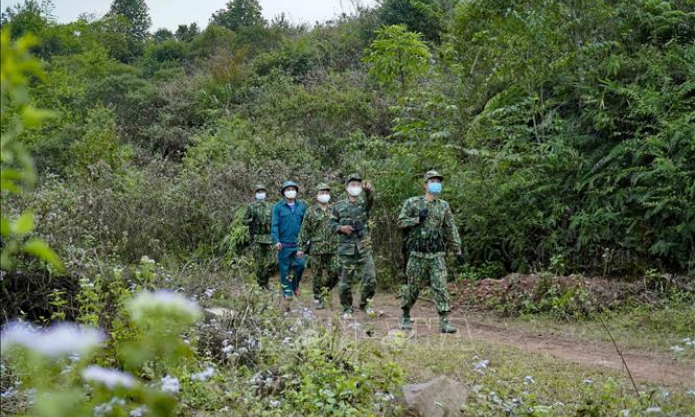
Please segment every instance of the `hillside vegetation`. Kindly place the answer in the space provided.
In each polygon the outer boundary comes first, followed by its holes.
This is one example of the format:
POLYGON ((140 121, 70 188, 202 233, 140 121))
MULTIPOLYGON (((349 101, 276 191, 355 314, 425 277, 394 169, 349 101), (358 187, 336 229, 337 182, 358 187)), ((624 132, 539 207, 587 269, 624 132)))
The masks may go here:
MULTIPOLYGON (((67 320, 103 329, 91 336, 104 342, 90 355, 55 363, 20 349, 19 360, 2 371, 3 415, 86 416, 111 407, 103 415, 197 415, 199 409, 217 415, 398 415, 394 400, 400 386, 414 375, 444 373, 474 379, 468 411, 477 415, 607 415, 659 405, 676 416, 693 410, 691 393, 651 392, 635 399, 627 382, 595 372, 596 386, 558 385, 552 368, 571 378, 584 372, 540 357, 526 363, 519 353, 476 343, 450 345, 455 357, 465 357, 465 365, 445 363, 448 350, 407 349, 399 336, 382 343, 352 341, 302 307, 283 317, 273 298, 248 287, 253 269, 243 211, 259 181, 279 200, 279 185, 288 178, 300 183, 300 198, 313 202, 315 185, 328 181, 340 199, 346 175, 356 171, 374 184, 375 202, 370 221, 380 295, 398 289, 401 234, 395 222, 403 200, 422 193, 422 175, 432 168, 444 174, 443 197, 451 204, 462 239, 466 266, 451 270, 452 281, 470 280, 456 290, 488 310, 512 316, 541 315, 557 323, 604 317, 624 324, 623 340, 637 346, 657 346, 660 352, 682 339, 690 348, 695 295, 695 0, 467 0, 380 0, 377 5, 310 26, 292 23, 281 15, 267 22, 257 0, 234 0, 212 15, 206 28, 184 22, 175 31, 152 27, 145 0, 114 0, 109 13, 57 24, 50 1, 27 0, 2 12, 2 220, 1 323, 20 318, 42 325, 67 320), (84 392, 84 367, 95 365, 129 372, 118 398, 104 385, 84 392), (196 297, 203 307, 230 308, 236 316, 201 323, 201 310, 180 294, 158 293, 163 287, 196 297), (519 361, 479 374, 480 351, 519 361), (557 278, 571 274, 602 278, 598 296, 580 279, 557 278), (532 370, 549 379, 535 387, 519 380, 532 370), (635 341, 638 327, 664 340, 635 341), (478 279, 508 276, 512 279, 479 287, 478 279), (438 363, 411 361, 418 352, 438 363), (632 286, 610 286, 618 280, 640 281, 632 286), (533 284, 517 278, 539 273, 533 284)), ((29 329, 10 326, 7 334, 34 335, 29 329)), ((604 330, 593 323, 582 330, 593 336, 604 330)))

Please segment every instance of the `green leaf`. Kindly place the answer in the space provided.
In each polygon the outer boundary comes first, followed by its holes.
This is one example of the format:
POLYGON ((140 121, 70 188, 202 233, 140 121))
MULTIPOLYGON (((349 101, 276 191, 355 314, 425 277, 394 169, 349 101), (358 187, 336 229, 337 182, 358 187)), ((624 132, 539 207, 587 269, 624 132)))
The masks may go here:
POLYGON ((57 117, 58 113, 54 111, 47 110, 41 109, 37 109, 31 106, 27 106, 22 112, 21 117, 22 117, 22 121, 25 127, 35 127, 39 126, 47 119, 53 118, 57 117))
POLYGON ((11 232, 17 235, 21 236, 25 235, 29 233, 33 230, 34 224, 34 215, 32 211, 27 211, 20 216, 11 226, 11 232))
POLYGON ((33 238, 24 245, 24 251, 37 257, 49 263, 53 266, 60 271, 64 270, 62 263, 56 253, 43 241, 37 238, 33 238))
POLYGON ((8 236, 10 234, 11 228, 10 223, 8 219, 4 217, 3 216, 0 220, 0 235, 4 236, 8 236))

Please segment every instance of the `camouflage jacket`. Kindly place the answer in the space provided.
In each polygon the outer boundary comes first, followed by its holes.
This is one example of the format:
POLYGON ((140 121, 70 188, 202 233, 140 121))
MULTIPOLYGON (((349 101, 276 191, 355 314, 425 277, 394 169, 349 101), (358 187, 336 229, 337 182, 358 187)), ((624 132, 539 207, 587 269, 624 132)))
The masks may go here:
POLYGON ((266 201, 257 201, 248 205, 243 220, 243 224, 249 227, 250 242, 254 243, 263 244, 273 244, 270 235, 272 211, 272 205, 266 201))
POLYGON ((334 254, 337 248, 338 238, 335 232, 330 226, 331 209, 330 206, 324 210, 317 203, 306 210, 300 232, 298 242, 300 246, 300 250, 314 254, 334 254))
POLYGON ((373 204, 373 197, 372 192, 366 191, 353 202, 348 198, 335 203, 331 212, 330 227, 334 233, 339 233, 338 248, 338 254, 350 256, 366 252, 371 250, 371 239, 369 233, 369 214, 373 204), (354 230, 351 235, 344 234, 339 231, 340 227, 346 225, 352 225, 354 230))
POLYGON ((411 252, 419 255, 432 256, 445 252, 447 246, 455 251, 460 250, 461 240, 449 204, 445 201, 439 199, 430 201, 425 200, 424 195, 406 200, 403 205, 398 218, 398 227, 408 230, 408 245, 411 252), (424 209, 429 210, 424 222, 420 222, 420 212, 424 209))

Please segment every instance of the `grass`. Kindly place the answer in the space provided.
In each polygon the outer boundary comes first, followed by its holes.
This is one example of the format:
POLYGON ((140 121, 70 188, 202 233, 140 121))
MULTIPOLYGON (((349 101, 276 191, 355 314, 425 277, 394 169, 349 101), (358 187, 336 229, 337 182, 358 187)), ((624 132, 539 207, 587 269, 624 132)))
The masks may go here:
POLYGON ((469 396, 466 408, 472 415, 483 416, 513 415, 518 416, 566 416, 571 415, 594 416, 612 416, 621 415, 622 410, 629 410, 631 416, 644 414, 649 407, 658 407, 664 415, 682 416, 695 414, 695 393, 684 390, 665 390, 655 385, 640 384, 641 398, 637 399, 629 381, 618 372, 590 369, 543 355, 534 355, 512 348, 482 342, 448 338, 446 345, 435 341, 428 343, 409 343, 404 349, 398 360, 411 382, 425 381, 442 374, 448 375, 464 383, 469 389, 469 396), (486 368, 475 366, 484 360, 489 361, 486 368))
MULTIPOLYGON (((600 314, 619 346, 623 349, 638 350, 669 358, 682 363, 695 363, 695 348, 685 346, 682 339, 687 338, 695 339, 695 303, 670 299, 658 307, 641 304, 629 305, 615 311, 607 311, 600 314), (674 346, 684 347, 684 352, 675 352, 670 348, 674 346)), ((517 329, 524 332, 538 333, 568 336, 582 340, 610 342, 610 339, 597 317, 570 321, 560 321, 547 314, 534 314, 521 316, 517 318, 500 317, 493 315, 474 314, 470 317, 480 322, 517 329)))

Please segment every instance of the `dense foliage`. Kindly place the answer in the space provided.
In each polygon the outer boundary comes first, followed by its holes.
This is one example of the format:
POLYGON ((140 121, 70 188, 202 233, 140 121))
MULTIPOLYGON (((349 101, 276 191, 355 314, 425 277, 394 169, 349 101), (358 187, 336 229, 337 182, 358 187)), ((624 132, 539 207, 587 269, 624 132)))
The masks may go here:
MULTIPOLYGON (((565 272, 636 276, 648 270, 689 275, 695 271, 695 9, 694 1, 480 1, 391 1, 312 27, 289 24, 282 16, 268 23, 260 17, 258 2, 235 0, 218 12, 202 33, 196 25, 181 25, 175 33, 163 28, 143 37, 150 21, 144 1, 116 1, 106 17, 59 24, 53 20, 50 2, 27 1, 2 13, 13 38, 32 32, 42 41, 31 50, 44 60, 46 77, 32 78, 28 91, 34 107, 58 110, 60 117, 22 131, 17 138, 35 157, 40 178, 38 188, 22 196, 3 194, 3 214, 16 215, 30 208, 36 216, 37 234, 57 251, 70 270, 91 262, 131 263, 145 254, 156 259, 197 262, 217 258, 237 263, 245 247, 244 227, 234 220, 258 180, 275 185, 288 177, 299 181, 308 200, 315 183, 328 180, 340 191, 343 175, 358 170, 375 183, 377 200, 373 222, 380 283, 390 285, 400 238, 394 220, 402 200, 422 191, 419 176, 432 167, 445 173, 445 194, 456 214, 470 268, 488 275, 539 270, 561 264, 565 272)), ((3 141, 19 108, 3 102, 3 141)), ((36 261, 28 260, 25 271, 42 270, 36 261)))
MULTIPOLYGON (((678 335, 690 335, 692 287, 670 288, 671 283, 691 282, 695 272, 695 0, 542 0, 534 2, 507 0, 388 0, 312 27, 288 23, 283 16, 265 21, 258 0, 231 0, 201 29, 194 23, 153 30, 144 0, 115 0, 108 14, 58 25, 50 1, 27 0, 2 12, 2 225, 0 286, 3 323, 17 317, 52 326, 39 330, 19 322, 4 328, 2 365, 3 409, 40 416, 71 415, 186 415, 203 411, 247 415, 390 415, 404 372, 393 359, 403 355, 401 334, 391 334, 379 343, 351 344, 304 308, 282 316, 272 296, 241 287, 251 269, 241 212, 258 181, 275 187, 287 178, 299 181, 304 198, 311 199, 317 182, 330 182, 339 199, 345 175, 356 170, 376 185, 376 204, 371 218, 379 281, 383 288, 394 284, 401 236, 394 222, 403 199, 422 192, 422 173, 433 168, 445 173, 444 196, 454 208, 468 262, 458 277, 479 278, 537 270, 644 278, 644 286, 662 294, 667 308, 643 311, 644 323, 675 327, 678 335), (67 357, 69 345, 44 342, 62 337, 72 342, 88 336, 82 357, 67 357), (221 317, 207 310, 208 320, 201 324, 199 305, 231 308, 221 317), (198 298, 199 304, 172 292, 153 292, 166 287, 198 298), (90 327, 56 323, 67 320, 90 327)), ((592 317, 610 306, 580 285, 557 283, 546 274, 530 289, 486 300, 508 315, 544 313, 565 320, 592 317)), ((523 402, 504 403, 475 382, 470 401, 476 411, 507 412, 523 402)), ((517 387, 529 416, 548 408, 523 386, 517 387)), ((625 405, 622 399, 608 405, 611 410, 642 408, 641 399, 625 405)), ((596 387, 595 399, 619 390, 615 385, 596 387)), ((576 412, 599 415, 591 400, 576 412)), ((441 360, 427 352, 411 363, 441 360)), ((502 385, 503 379, 492 372, 489 378, 502 385)))

